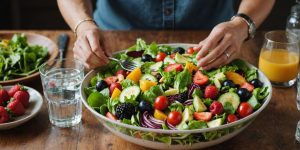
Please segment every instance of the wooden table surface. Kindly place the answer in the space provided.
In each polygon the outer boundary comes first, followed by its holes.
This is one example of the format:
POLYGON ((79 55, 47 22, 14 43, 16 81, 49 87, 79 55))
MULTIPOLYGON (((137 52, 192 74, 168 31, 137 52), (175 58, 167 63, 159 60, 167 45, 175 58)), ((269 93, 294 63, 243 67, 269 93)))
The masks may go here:
MULTIPOLYGON (((39 114, 34 118, 26 123, 16 128, 4 131, 0 131, 0 150, 27 150, 37 150, 42 149, 57 150, 61 149, 66 150, 72 150, 76 149, 85 150, 95 149, 104 150, 108 149, 119 150, 142 150, 146 148, 130 143, 114 135, 104 128, 88 110, 83 107, 83 112, 82 122, 76 127, 64 129, 58 128, 50 124, 46 105, 44 103, 43 107, 39 114)), ((228 149, 247 150, 293 150, 300 149, 300 144, 295 139, 296 124, 300 119, 300 112, 297 111, 295 102, 296 96, 296 92, 295 88, 273 88, 273 93, 271 101, 264 111, 256 118, 254 122, 237 136, 221 144, 208 148, 210 150, 228 149)), ((113 51, 122 50, 134 44, 136 39, 140 37, 144 39, 148 42, 155 41, 158 43, 172 43, 176 42, 185 43, 197 43, 206 37, 209 32, 205 31, 115 31, 108 31, 103 33, 103 42, 106 49, 113 51)), ((258 32, 256 38, 245 43, 242 48, 241 58, 257 66, 259 53, 263 40, 263 32, 258 32)), ((71 31, 24 31, 27 32, 35 32, 46 36, 55 41, 60 33, 68 33, 71 38, 67 54, 67 58, 73 58, 72 49, 75 38, 71 31)), ((40 80, 26 84, 42 92, 40 80)))

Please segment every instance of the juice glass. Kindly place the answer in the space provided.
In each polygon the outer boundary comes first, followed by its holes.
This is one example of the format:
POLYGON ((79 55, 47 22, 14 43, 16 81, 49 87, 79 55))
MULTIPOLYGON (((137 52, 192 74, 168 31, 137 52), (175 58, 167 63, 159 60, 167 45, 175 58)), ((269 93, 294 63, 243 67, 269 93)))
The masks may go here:
POLYGON ((259 69, 268 77, 271 82, 273 86, 288 87, 293 86, 296 81, 297 76, 298 72, 299 60, 299 49, 297 35, 283 31, 271 31, 265 34, 265 39, 264 44, 261 50, 259 60, 259 69))

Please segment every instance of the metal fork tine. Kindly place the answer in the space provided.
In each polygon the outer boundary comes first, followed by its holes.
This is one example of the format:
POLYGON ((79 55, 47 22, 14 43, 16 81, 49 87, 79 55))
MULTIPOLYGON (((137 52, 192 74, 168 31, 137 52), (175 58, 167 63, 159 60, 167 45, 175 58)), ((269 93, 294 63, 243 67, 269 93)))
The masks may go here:
POLYGON ((135 63, 131 61, 125 60, 126 61, 121 61, 115 58, 111 57, 109 57, 109 59, 114 61, 118 62, 123 69, 130 71, 134 70, 137 66, 138 67, 139 66, 135 63))

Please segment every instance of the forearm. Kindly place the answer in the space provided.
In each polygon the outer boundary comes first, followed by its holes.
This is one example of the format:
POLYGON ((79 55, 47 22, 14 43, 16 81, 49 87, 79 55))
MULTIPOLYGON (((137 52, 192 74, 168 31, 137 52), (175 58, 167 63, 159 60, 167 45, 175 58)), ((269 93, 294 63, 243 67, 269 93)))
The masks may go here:
POLYGON ((255 23, 256 27, 259 27, 268 15, 272 9, 273 6, 275 2, 275 0, 242 0, 239 7, 238 13, 243 13, 249 16, 255 23))
MULTIPOLYGON (((92 5, 90 0, 57 0, 58 5, 63 17, 72 30, 74 31, 75 28, 78 23, 83 20, 88 18, 92 18, 92 5)), ((80 30, 80 28, 92 28, 97 26, 92 22, 88 21, 81 24, 79 29, 77 30, 80 30), (85 27, 80 27, 83 26, 85 27)))

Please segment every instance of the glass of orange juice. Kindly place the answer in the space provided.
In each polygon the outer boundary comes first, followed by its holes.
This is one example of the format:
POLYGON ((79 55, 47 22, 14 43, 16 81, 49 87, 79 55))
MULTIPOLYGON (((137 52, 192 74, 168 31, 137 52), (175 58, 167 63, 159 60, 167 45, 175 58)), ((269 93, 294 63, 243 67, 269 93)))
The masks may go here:
POLYGON ((289 33, 285 31, 271 31, 265 34, 265 39, 264 44, 261 50, 259 60, 259 69, 268 77, 271 82, 273 86, 285 87, 289 87, 293 85, 296 81, 297 76, 299 67, 299 48, 297 34, 289 33))

